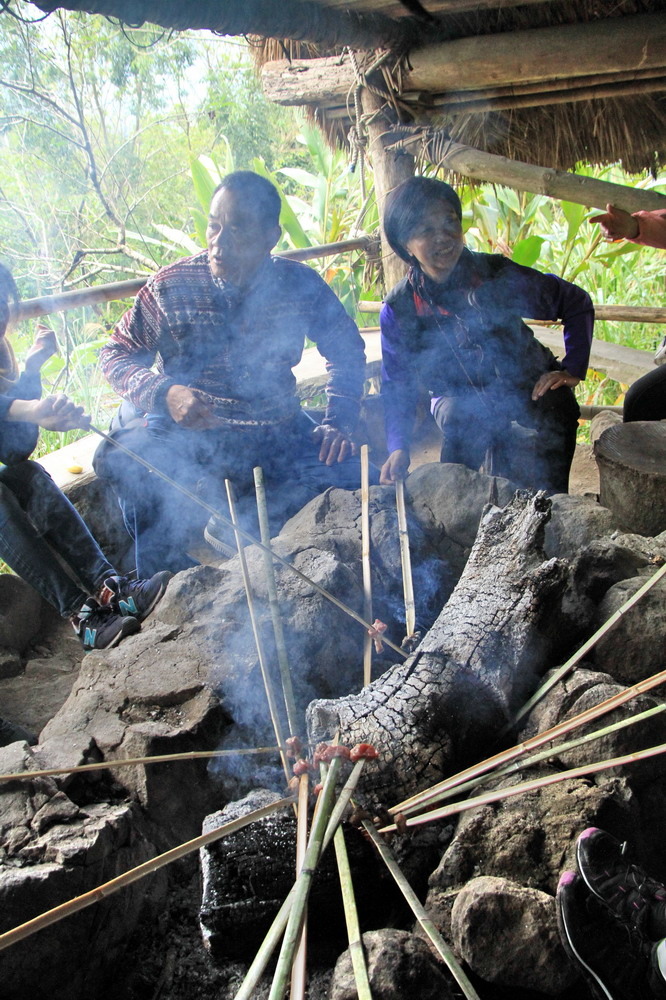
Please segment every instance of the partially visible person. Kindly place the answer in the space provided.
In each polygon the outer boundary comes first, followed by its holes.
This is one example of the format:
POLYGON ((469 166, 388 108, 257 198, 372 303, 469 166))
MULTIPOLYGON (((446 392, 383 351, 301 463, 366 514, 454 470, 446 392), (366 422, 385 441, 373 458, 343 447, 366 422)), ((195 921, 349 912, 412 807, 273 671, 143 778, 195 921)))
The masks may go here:
MULTIPOLYGON (((638 244, 666 250, 666 210, 642 211, 632 214, 608 204, 606 213, 591 218, 590 222, 599 224, 606 238, 611 241, 625 239, 638 244)), ((660 367, 636 380, 630 387, 625 396, 623 411, 624 422, 660 420, 666 419, 666 343, 666 337, 663 342, 655 360, 660 367)))
POLYGON ((611 204, 607 204, 605 213, 590 218, 590 222, 599 224, 605 238, 611 241, 616 241, 624 239, 643 245, 666 249, 666 210, 642 211, 631 214, 611 204))
POLYGON ((382 385, 389 456, 382 469, 380 481, 389 484, 407 473, 410 462, 410 442, 419 389, 429 390, 432 415, 444 435, 440 460, 508 476, 521 485, 567 493, 569 469, 574 455, 579 409, 572 390, 586 374, 592 336, 594 313, 590 296, 582 289, 558 277, 515 264, 503 256, 472 252, 464 246, 461 202, 451 186, 433 178, 413 177, 397 187, 387 199, 383 226, 390 246, 410 267, 409 273, 387 296, 380 315, 382 343, 382 385), (565 354, 561 363, 538 342, 520 317, 563 321, 565 354), (516 474, 517 459, 530 451, 533 458, 516 474), (521 445, 527 436, 532 448, 521 445))
POLYGON ((89 417, 62 393, 41 398, 40 366, 58 349, 54 332, 41 326, 21 375, 6 334, 11 304, 19 299, 11 273, 0 264, 0 462, 4 463, 0 468, 0 558, 70 622, 86 651, 111 647, 140 629, 140 622, 152 610, 166 588, 169 573, 158 573, 150 580, 131 580, 115 572, 76 510, 39 463, 28 460, 38 441, 39 428, 60 431, 89 427, 89 417))
POLYGON ((581 972, 596 997, 602 1000, 666 1000, 666 886, 654 879, 633 860, 627 846, 605 831, 591 826, 579 836, 577 843, 577 861, 580 874, 570 871, 562 873, 557 890, 557 916, 561 940, 568 955, 581 972))
MULTIPOLYGON (((224 480, 229 477, 237 492, 239 517, 245 530, 257 530, 252 469, 263 467, 272 530, 277 532, 286 519, 328 486, 357 488, 360 476, 359 463, 350 459, 365 373, 364 343, 355 325, 327 284, 310 267, 270 253, 279 238, 280 195, 269 181, 247 170, 226 175, 212 197, 207 232, 207 250, 160 269, 137 295, 133 308, 122 318, 100 356, 106 378, 126 402, 120 410, 131 418, 113 432, 120 442, 214 506, 226 509, 224 480), (306 338, 313 342, 326 360, 328 376, 326 413, 322 425, 314 429, 299 405, 292 368, 300 361, 306 338)), ((93 463, 98 474, 109 481, 117 492, 127 528, 134 539, 137 571, 148 576, 163 565, 175 572, 196 564, 189 552, 203 536, 224 555, 235 553, 234 537, 219 519, 202 517, 201 509, 156 477, 146 476, 137 464, 105 442, 98 449, 93 463)))

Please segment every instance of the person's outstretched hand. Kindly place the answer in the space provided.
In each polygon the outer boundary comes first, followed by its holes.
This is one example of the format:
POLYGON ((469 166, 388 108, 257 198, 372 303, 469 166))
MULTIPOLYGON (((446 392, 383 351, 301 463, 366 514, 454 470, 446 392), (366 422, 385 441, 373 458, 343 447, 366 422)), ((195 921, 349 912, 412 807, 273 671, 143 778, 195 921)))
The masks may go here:
POLYGON ((18 399, 13 401, 6 415, 6 419, 37 424, 44 429, 61 432, 76 429, 88 430, 90 425, 90 417, 84 413, 83 407, 75 405, 64 393, 45 397, 38 400, 24 400, 18 399))
POLYGON ((28 352, 25 363, 25 371, 30 374, 37 374, 48 359, 57 353, 58 347, 55 331, 42 324, 38 324, 35 340, 28 352))
POLYGON ((312 436, 316 443, 320 444, 319 460, 329 466, 342 461, 350 454, 356 454, 356 448, 347 436, 342 432, 329 425, 319 425, 313 429, 312 436))
POLYGON ((397 449, 391 453, 381 469, 380 474, 380 485, 390 485, 398 480, 406 477, 409 468, 410 460, 410 456, 408 451, 404 449, 397 449))
POLYGON ((612 241, 624 239, 635 239, 639 234, 639 223, 631 214, 608 203, 604 214, 590 218, 590 222, 599 224, 606 239, 612 241))

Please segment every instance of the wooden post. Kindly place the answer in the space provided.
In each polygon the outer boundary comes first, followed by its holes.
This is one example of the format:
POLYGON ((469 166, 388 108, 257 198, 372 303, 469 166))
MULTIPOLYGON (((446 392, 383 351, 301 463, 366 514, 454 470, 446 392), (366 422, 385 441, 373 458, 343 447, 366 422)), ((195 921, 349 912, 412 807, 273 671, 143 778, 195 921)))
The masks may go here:
MULTIPOLYGON (((394 188, 414 174, 414 157, 409 153, 401 150, 387 149, 391 142, 391 123, 388 113, 382 113, 384 101, 365 87, 362 93, 362 103, 364 115, 374 115, 367 125, 369 138, 369 152, 374 174, 375 191, 380 217, 383 218, 384 205, 386 197, 394 188)), ((382 231, 382 262, 385 287, 387 291, 405 276, 407 266, 393 252, 388 245, 382 231)))

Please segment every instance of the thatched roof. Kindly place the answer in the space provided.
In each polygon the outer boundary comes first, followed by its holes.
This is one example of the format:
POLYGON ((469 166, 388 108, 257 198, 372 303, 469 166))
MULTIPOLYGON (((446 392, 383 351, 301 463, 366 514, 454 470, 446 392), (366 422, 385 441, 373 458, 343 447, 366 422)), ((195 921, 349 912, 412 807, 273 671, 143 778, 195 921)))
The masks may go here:
MULTIPOLYGON (((260 66, 284 59, 291 76, 302 70, 293 61, 340 55, 345 63, 345 47, 356 50, 361 67, 376 61, 377 49, 391 53, 371 80, 387 97, 395 121, 441 126, 454 140, 523 161, 569 169, 582 159, 603 164, 621 160, 628 170, 654 169, 666 160, 666 50, 657 16, 665 18, 663 0, 478 0, 63 0, 32 0, 43 12, 61 8, 115 16, 132 26, 147 21, 174 29, 205 28, 219 33, 257 36, 255 53, 260 66), (563 72, 557 44, 531 67, 520 58, 543 33, 546 40, 555 31, 565 39, 580 37, 570 68, 563 72), (431 71, 456 65, 460 60, 455 85, 431 71), (430 72, 413 71, 430 60, 430 72), (513 76, 501 73, 514 60, 513 76), (639 34, 643 23, 645 38, 641 47, 639 34), (650 48, 650 58, 645 62, 644 48, 650 48), (634 45, 623 45, 630 34, 634 45), (490 56, 497 47, 497 63, 490 56), (597 29, 603 36, 595 43, 597 29)), ((311 92, 307 100, 284 102, 305 104, 332 138, 345 143, 354 116, 349 111, 353 86, 320 97, 311 92)))

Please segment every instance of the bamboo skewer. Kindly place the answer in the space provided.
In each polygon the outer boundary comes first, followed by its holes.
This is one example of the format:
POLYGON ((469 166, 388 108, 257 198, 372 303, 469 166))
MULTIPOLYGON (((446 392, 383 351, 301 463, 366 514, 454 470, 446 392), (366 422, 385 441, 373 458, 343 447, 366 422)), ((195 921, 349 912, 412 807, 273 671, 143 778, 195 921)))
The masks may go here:
POLYGON ((254 601, 244 549, 238 527, 237 515, 233 490, 230 480, 225 479, 225 484, 241 569, 246 595, 249 615, 256 646, 258 658, 276 741, 281 748, 280 755, 287 783, 291 780, 292 775, 284 748, 285 744, 279 712, 273 688, 273 684, 264 651, 263 644, 255 610, 254 601))
MULTIPOLYGON (((95 426, 90 424, 89 429, 116 448, 138 463, 220 521, 224 525, 231 527, 244 539, 264 551, 268 551, 269 555, 296 575, 307 585, 312 588, 367 630, 372 627, 372 623, 366 621, 354 610, 273 550, 267 548, 251 534, 232 522, 222 513, 193 492, 164 473, 141 456, 95 426)), ((382 635, 382 641, 406 659, 408 654, 389 639, 382 635)))
POLYGON ((492 770, 500 765, 508 763, 520 757, 525 753, 568 733, 586 723, 594 720, 658 686, 666 681, 666 669, 626 689, 569 719, 562 722, 524 741, 494 755, 451 776, 389 809, 390 814, 411 812, 437 799, 439 793, 461 784, 465 781, 492 770))
POLYGON ((209 832, 182 844, 75 898, 57 906, 0 935, 0 951, 48 926, 103 899, 122 888, 135 882, 190 853, 218 840, 270 815, 292 803, 294 797, 286 797, 221 826, 209 832))
POLYGON ((523 706, 499 734, 500 738, 508 732, 562 679, 570 672, 573 668, 596 644, 603 637, 616 626, 625 614, 654 586, 666 575, 666 562, 646 581, 646 583, 618 609, 583 645, 576 653, 559 668, 548 679, 523 706))
MULTIPOLYGON (((234 1000, 253 1000, 256 988, 271 957, 286 927, 295 894, 296 882, 278 912, 246 974, 244 981, 235 996, 234 1000)), ((366 760, 362 759, 356 762, 340 794, 331 814, 323 840, 322 853, 327 849, 338 825, 350 801, 366 760)))
POLYGON ((271 539, 263 470, 258 466, 253 469, 261 541, 264 547, 263 556, 270 611, 272 620, 288 723, 291 736, 297 736, 300 727, 297 713, 279 605, 273 559, 271 553, 271 539))
POLYGON ((29 770, 6 774, 0 774, 0 782, 24 779, 33 779, 71 773, 72 774, 101 770, 107 770, 120 767, 202 759, 236 755, 253 755, 271 753, 281 749, 277 745, 268 747, 233 749, 229 749, 210 751, 193 751, 125 759, 114 759, 82 765, 36 770, 29 770))
POLYGON ((273 981, 269 995, 269 1000, 282 1000, 285 994, 295 949, 301 933, 313 876, 323 849, 324 836, 333 805, 335 786, 342 758, 336 757, 331 763, 320 795, 319 810, 314 817, 304 862, 295 885, 295 890, 273 981))
MULTIPOLYGON (((435 801, 440 802, 469 791, 491 779, 509 776, 529 767, 587 744, 640 722, 666 711, 666 704, 661 704, 650 709, 593 732, 585 736, 562 743, 532 755, 523 760, 520 759, 504 766, 457 785, 439 794, 435 801)), ((404 810, 404 814, 411 813, 414 809, 404 810)))
POLYGON ((338 826, 334 836, 334 844, 340 881, 350 954, 356 987, 358 1000, 372 1000, 365 955, 359 923, 351 870, 344 835, 342 828, 338 826))
POLYGON ((404 481, 401 477, 395 481, 396 505, 400 546, 405 613, 406 634, 408 637, 413 635, 415 631, 415 610, 408 528, 404 492, 404 481))
MULTIPOLYGON (((296 875, 297 879, 304 864, 308 838, 308 827, 307 823, 308 815, 309 781, 308 773, 303 773, 299 778, 297 824, 296 863, 296 875)), ((292 971, 291 988, 291 1000, 304 1000, 307 981, 306 965, 307 957, 307 923, 305 920, 292 971)))
MULTIPOLYGON (((367 621, 373 621, 372 604, 372 590, 370 552, 369 484, 369 453, 368 444, 363 444, 360 450, 361 474, 361 525, 362 547, 362 564, 364 603, 364 616, 367 621)), ((371 681, 372 653, 372 639, 366 630, 364 635, 363 658, 363 682, 366 687, 371 681)))
POLYGON ((393 854, 384 839, 380 837, 374 825, 368 821, 364 819, 363 826, 402 893, 423 930, 428 937, 456 980, 467 1000, 480 1000, 470 981, 459 964, 452 951, 437 930, 397 863, 393 854))
MULTIPOLYGON (((528 792, 539 790, 550 785, 647 759, 651 757, 666 753, 666 743, 643 750, 598 762, 594 762, 551 775, 526 781, 513 786, 496 789, 462 801, 457 802, 405 819, 403 824, 409 827, 447 818, 453 815, 528 792)), ((397 826, 392 824, 383 828, 378 832, 385 833, 397 830, 397 826)))

